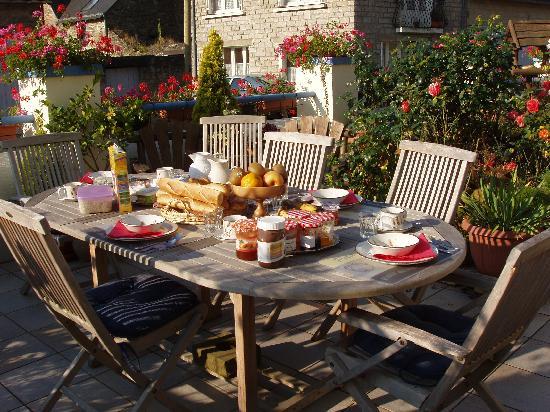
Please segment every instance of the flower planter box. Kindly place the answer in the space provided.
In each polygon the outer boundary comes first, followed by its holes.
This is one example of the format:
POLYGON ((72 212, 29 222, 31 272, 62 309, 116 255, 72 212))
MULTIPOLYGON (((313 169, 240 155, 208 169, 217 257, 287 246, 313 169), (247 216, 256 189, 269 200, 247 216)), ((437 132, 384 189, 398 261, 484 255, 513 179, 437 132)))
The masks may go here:
MULTIPOLYGON (((82 91, 87 86, 93 87, 94 93, 94 102, 100 103, 101 92, 99 82, 95 81, 102 73, 102 66, 95 65, 91 69, 87 69, 77 66, 68 66, 64 68, 63 75, 56 74, 55 72, 49 70, 45 77, 33 77, 32 74, 26 79, 19 81, 19 89, 21 97, 21 109, 35 116, 36 121, 46 124, 49 122, 49 112, 47 107, 43 103, 45 100, 57 106, 63 106, 67 104, 71 98, 82 91)), ((23 128, 24 135, 29 135, 34 133, 35 129, 34 124, 23 128)))
POLYGON ((0 141, 4 141, 16 139, 17 137, 18 132, 19 128, 19 125, 15 124, 11 124, 7 125, 0 125, 0 141))
POLYGON ((298 116, 304 116, 308 115, 317 116, 328 116, 330 119, 346 123, 346 119, 345 114, 348 110, 346 102, 341 97, 349 94, 352 97, 357 97, 357 88, 355 84, 356 79, 353 65, 350 58, 346 57, 329 57, 324 59, 325 65, 328 65, 328 71, 322 74, 320 65, 316 66, 313 71, 305 70, 301 68, 296 68, 296 92, 316 92, 316 97, 305 99, 299 99, 297 102, 297 112, 298 116))
POLYGON ((461 224, 462 229, 466 231, 468 235, 469 246, 471 255, 477 270, 481 273, 492 276, 498 277, 502 270, 511 251, 515 246, 531 237, 530 235, 501 231, 493 231, 489 229, 472 225, 467 219, 464 219, 461 224))

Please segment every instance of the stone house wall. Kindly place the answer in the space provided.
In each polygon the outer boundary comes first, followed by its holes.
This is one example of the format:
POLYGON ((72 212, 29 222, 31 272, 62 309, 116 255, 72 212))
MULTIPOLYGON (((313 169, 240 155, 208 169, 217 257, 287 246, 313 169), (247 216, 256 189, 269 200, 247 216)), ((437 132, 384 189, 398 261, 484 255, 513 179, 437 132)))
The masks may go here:
POLYGON ((10 24, 22 23, 28 26, 34 26, 35 20, 32 16, 33 11, 42 9, 42 2, 13 1, 15 0, 5 1, 5 0, 0 2, 0 27, 4 27, 10 24))
POLYGON ((323 25, 336 19, 340 22, 354 26, 354 1, 346 0, 327 0, 324 8, 313 8, 305 10, 286 10, 277 7, 278 0, 242 0, 242 15, 234 16, 207 16, 206 1, 196 1, 196 8, 197 46, 199 55, 207 40, 208 32, 214 27, 223 38, 225 47, 248 47, 249 59, 249 72, 256 74, 271 71, 277 71, 280 67, 280 63, 276 58, 274 49, 286 36, 298 33, 306 23, 323 25))
MULTIPOLYGON (((278 7, 279 0, 242 0, 242 14, 227 16, 207 15, 207 2, 201 1, 196 3, 197 44, 199 55, 206 42, 208 33, 213 27, 221 34, 225 47, 248 47, 249 59, 249 73, 257 74, 267 71, 277 71, 281 66, 281 62, 276 58, 274 50, 284 37, 300 32, 307 23, 323 25, 335 20, 368 33, 367 37, 373 44, 377 53, 384 53, 384 49, 395 45, 400 41, 409 38, 433 37, 439 35, 432 33, 395 33, 394 16, 397 0, 345 0, 341 1, 331 0, 321 1, 317 4, 305 6, 299 10, 290 8, 278 7)), ((448 23, 444 31, 454 31, 460 27, 462 4, 462 0, 446 0, 445 11, 448 23)))
POLYGON ((503 21, 514 20, 550 20, 550 1, 541 0, 537 1, 523 1, 501 0, 469 0, 468 11, 468 23, 473 23, 478 15, 485 19, 493 15, 500 15, 503 21))
MULTIPOLYGON (((135 36, 142 42, 147 43, 151 43, 158 39, 158 26, 160 26, 163 37, 171 38, 177 41, 183 41, 183 0, 137 0, 129 1, 119 0, 106 12, 105 17, 108 30, 119 30, 131 36, 135 36)), ((204 3, 200 1, 197 3, 204 3)))

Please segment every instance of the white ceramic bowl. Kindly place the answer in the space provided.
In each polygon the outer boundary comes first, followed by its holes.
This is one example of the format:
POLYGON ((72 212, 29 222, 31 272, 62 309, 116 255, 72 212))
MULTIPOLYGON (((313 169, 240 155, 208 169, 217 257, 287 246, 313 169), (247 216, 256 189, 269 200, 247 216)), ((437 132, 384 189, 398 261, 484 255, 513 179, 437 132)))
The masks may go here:
POLYGON ((418 245, 419 241, 418 237, 410 234, 398 233, 384 233, 382 234, 377 234, 369 237, 368 242, 371 247, 372 254, 379 254, 393 256, 402 256, 409 253, 418 245))
POLYGON ((127 229, 132 232, 137 233, 145 231, 152 232, 156 232, 160 230, 165 218, 161 216, 149 214, 145 214, 141 215, 127 215, 123 216, 120 220, 127 229))
POLYGON ((317 200, 319 203, 324 204, 329 203, 340 204, 349 194, 348 190, 336 188, 326 188, 322 189, 319 189, 312 192, 313 198, 317 200))

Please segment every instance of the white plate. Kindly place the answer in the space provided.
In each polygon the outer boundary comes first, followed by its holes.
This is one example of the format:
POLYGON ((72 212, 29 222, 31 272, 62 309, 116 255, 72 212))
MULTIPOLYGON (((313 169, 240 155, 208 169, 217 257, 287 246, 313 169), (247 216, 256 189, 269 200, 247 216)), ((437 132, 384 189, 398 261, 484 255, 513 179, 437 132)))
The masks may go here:
POLYGON ((429 262, 436 259, 438 256, 438 250, 434 245, 430 244, 431 247, 435 254, 434 257, 419 259, 415 261, 389 261, 381 259, 376 258, 372 255, 371 250, 371 245, 366 241, 359 243, 356 247, 356 251, 361 255, 373 261, 381 263, 390 265, 403 266, 414 265, 429 262))
POLYGON ((414 225, 413 224, 412 222, 408 222, 406 221, 401 228, 398 229, 382 228, 379 227, 378 230, 379 233, 396 232, 404 233, 412 229, 414 225))
POLYGON ((122 238, 120 237, 113 238, 108 235, 114 226, 114 225, 110 227, 106 230, 107 236, 110 240, 122 241, 135 242, 160 239, 170 235, 174 233, 178 230, 178 225, 168 221, 164 221, 161 228, 162 233, 160 235, 141 237, 122 238))
MULTIPOLYGON (((349 204, 341 204, 339 205, 340 209, 344 209, 349 208, 360 203, 364 200, 361 196, 356 194, 357 202, 349 204)), ((314 198, 312 204, 318 207, 322 207, 322 204, 315 199, 314 198)))

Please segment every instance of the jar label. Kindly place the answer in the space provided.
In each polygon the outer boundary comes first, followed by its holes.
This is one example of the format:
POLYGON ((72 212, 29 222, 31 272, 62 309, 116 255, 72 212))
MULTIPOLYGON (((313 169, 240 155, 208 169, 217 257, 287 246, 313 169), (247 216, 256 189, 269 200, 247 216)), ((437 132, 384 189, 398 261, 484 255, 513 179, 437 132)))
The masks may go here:
POLYGON ((284 258, 285 254, 285 243, 284 239, 278 241, 272 242, 263 242, 259 241, 257 242, 258 254, 258 261, 265 263, 271 263, 276 262, 284 258))
POLYGON ((310 249, 314 249, 316 246, 316 236, 302 236, 301 239, 301 245, 303 248, 310 249))
POLYGON ((256 249, 256 241, 251 239, 236 239, 236 249, 244 251, 248 250, 252 250, 256 249))
POLYGON ((290 253, 295 251, 297 246, 297 243, 296 238, 285 239, 285 253, 290 253))

